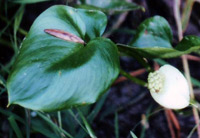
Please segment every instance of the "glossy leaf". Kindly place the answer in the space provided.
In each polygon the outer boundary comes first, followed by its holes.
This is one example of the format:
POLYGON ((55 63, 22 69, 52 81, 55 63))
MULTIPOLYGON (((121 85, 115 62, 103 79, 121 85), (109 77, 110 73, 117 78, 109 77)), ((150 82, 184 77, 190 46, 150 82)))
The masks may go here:
POLYGON ((9 104, 17 104, 34 110, 47 111, 53 111, 73 107, 71 106, 82 105, 93 103, 108 89, 119 74, 119 59, 116 45, 108 39, 99 37, 104 31, 106 23, 106 16, 102 13, 98 11, 88 11, 76 9, 66 6, 53 6, 42 13, 34 22, 25 40, 23 41, 21 49, 7 82, 7 85, 9 97, 9 104), (68 32, 84 40, 87 39, 85 47, 83 44, 66 41, 50 35, 44 32, 45 29, 56 29, 68 32))
POLYGON ((132 56, 136 53, 143 57, 148 58, 171 58, 180 56, 184 54, 188 54, 195 51, 200 49, 200 37, 194 36, 185 36, 182 41, 174 48, 157 47, 153 47, 141 48, 130 46, 124 45, 120 45, 119 43, 118 47, 120 51, 129 55, 132 56))
POLYGON ((179 56, 193 52, 200 48, 200 38, 196 36, 190 36, 184 37, 184 38, 174 49, 171 44, 172 40, 172 34, 171 29, 167 21, 162 17, 158 16, 154 16, 154 17, 147 19, 142 23, 139 26, 136 32, 136 34, 129 46, 127 45, 120 45, 119 43, 118 47, 120 51, 129 55, 135 57, 135 55, 139 55, 146 58, 170 58, 179 56))
POLYGON ((106 13, 111 13, 109 14, 124 12, 133 10, 142 9, 144 11, 145 9, 143 7, 132 2, 127 2, 124 0, 87 0, 85 4, 77 5, 77 7, 85 9, 97 9, 102 11, 106 13))
POLYGON ((159 16, 156 16, 149 18, 145 20, 145 21, 140 24, 132 41, 130 44, 132 46, 143 48, 159 46, 157 47, 164 47, 169 48, 173 46, 171 46, 172 38, 172 32, 170 27, 168 23, 163 17, 159 16))
POLYGON ((97 12, 94 12, 94 10, 86 10, 80 9, 78 10, 77 11, 81 18, 85 23, 87 27, 86 28, 85 40, 86 42, 96 37, 100 37, 104 32, 107 24, 107 18, 104 13, 100 12, 98 12, 95 10, 97 12))

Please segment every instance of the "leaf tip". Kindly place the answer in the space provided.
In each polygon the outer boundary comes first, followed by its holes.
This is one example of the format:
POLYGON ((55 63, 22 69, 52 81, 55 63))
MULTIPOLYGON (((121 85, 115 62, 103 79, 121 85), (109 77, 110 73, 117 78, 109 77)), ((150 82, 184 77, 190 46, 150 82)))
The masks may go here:
POLYGON ((12 103, 13 105, 13 97, 12 100, 9 94, 8 103, 6 107, 9 108, 12 103))
POLYGON ((12 103, 8 103, 6 107, 7 108, 9 108, 11 104, 12 103))

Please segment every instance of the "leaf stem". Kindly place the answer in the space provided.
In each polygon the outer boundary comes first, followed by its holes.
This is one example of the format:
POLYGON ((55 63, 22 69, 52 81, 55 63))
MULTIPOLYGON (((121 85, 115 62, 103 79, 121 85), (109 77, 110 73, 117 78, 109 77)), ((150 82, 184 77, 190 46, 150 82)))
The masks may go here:
MULTIPOLYGON (((138 69, 138 70, 130 72, 129 74, 133 77, 135 77, 142 74, 146 72, 146 69, 138 69)), ((127 78, 123 76, 120 77, 116 80, 114 84, 117 84, 126 80, 127 80, 127 78)))
POLYGON ((142 86, 146 87, 147 85, 148 84, 144 81, 132 76, 128 73, 124 71, 121 69, 120 72, 120 74, 129 79, 133 82, 142 86))

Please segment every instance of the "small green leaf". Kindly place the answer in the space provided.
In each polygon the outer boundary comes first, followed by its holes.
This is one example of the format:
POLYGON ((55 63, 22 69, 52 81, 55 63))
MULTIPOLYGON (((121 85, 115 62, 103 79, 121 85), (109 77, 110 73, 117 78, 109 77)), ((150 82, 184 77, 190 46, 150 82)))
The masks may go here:
POLYGON ((73 107, 71 106, 82 105, 93 103, 108 89, 119 74, 119 60, 117 47, 113 42, 108 39, 98 37, 103 33, 106 24, 105 15, 99 11, 88 11, 80 9, 76 9, 66 6, 53 6, 42 13, 34 22, 26 38, 23 42, 19 54, 7 81, 7 85, 9 97, 9 104, 18 104, 29 109, 44 111, 53 111, 73 107), (44 32, 45 29, 56 29, 66 31, 81 38, 88 43, 85 46, 82 44, 66 41, 50 35, 44 32), (93 20, 98 19, 98 22, 93 20))
POLYGON ((158 46, 156 47, 162 47, 171 48, 172 36, 172 32, 170 27, 168 23, 163 17, 159 16, 155 16, 150 18, 149 18, 145 20, 145 21, 140 24, 132 41, 130 44, 132 46, 143 48, 152 47, 158 46))
POLYGON ((87 0, 86 3, 87 4, 78 5, 76 6, 80 8, 94 10, 94 9, 101 10, 103 12, 111 14, 115 13, 119 13, 128 11, 140 9, 144 11, 146 10, 143 7, 136 4, 132 2, 127 2, 124 0, 87 0))
POLYGON ((178 42, 178 44, 175 48, 176 50, 183 51, 197 51, 195 50, 199 49, 200 45, 200 37, 196 36, 187 36, 183 38, 179 44, 178 42))
POLYGON ((196 51, 200 49, 200 37, 194 36, 185 36, 182 41, 174 48, 157 47, 153 47, 141 48, 124 45, 119 44, 118 46, 119 50, 120 51, 128 55, 132 56, 132 54, 136 53, 141 56, 147 58, 171 58, 176 57, 196 51))
POLYGON ((158 16, 154 16, 154 17, 148 19, 141 23, 136 32, 136 34, 134 38, 130 44, 130 46, 126 45, 123 45, 119 44, 118 47, 120 51, 134 57, 135 54, 142 56, 140 57, 151 58, 171 58, 183 55, 183 54, 187 54, 197 50, 200 49, 200 38, 196 36, 188 36, 184 37, 182 41, 174 48, 173 48, 171 44, 172 40, 172 32, 170 27, 167 21, 162 17, 158 16))

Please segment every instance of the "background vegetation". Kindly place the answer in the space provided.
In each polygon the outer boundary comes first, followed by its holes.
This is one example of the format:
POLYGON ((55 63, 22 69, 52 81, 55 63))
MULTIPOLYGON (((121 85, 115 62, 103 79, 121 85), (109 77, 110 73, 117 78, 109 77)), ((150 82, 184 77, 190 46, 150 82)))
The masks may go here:
POLYGON ((108 37, 116 43, 126 44, 130 44, 137 34, 137 28, 141 22, 150 17, 157 15, 164 17, 169 23, 173 33, 172 45, 176 45, 185 35, 193 35, 200 36, 200 5, 199 1, 189 0, 181 1, 180 5, 181 19, 178 19, 176 8, 179 6, 178 0, 169 1, 165 0, 137 0, 118 3, 111 0, 112 5, 107 5, 104 2, 98 3, 102 0, 79 0, 81 1, 53 0, 0 0, 0 137, 6 138, 23 137, 31 138, 50 137, 50 138, 69 137, 81 138, 88 137, 110 138, 114 137, 118 138, 131 137, 151 138, 158 137, 166 138, 173 137, 196 137, 200 136, 197 132, 199 121, 198 116, 199 112, 191 106, 183 110, 177 111, 168 110, 161 107, 153 101, 145 85, 147 80, 148 71, 156 69, 160 66, 169 63, 175 66, 184 73, 184 68, 189 69, 191 74, 188 74, 191 79, 194 89, 194 94, 197 104, 200 99, 199 95, 200 81, 200 74, 199 70, 200 66, 199 50, 185 56, 167 59, 155 58, 157 59, 148 59, 145 65, 142 59, 136 57, 134 58, 128 56, 123 53, 120 58, 120 63, 123 70, 124 70, 108 92, 101 97, 95 104, 51 113, 46 113, 34 111, 15 105, 7 107, 8 101, 8 96, 6 86, 6 81, 18 53, 21 42, 27 34, 33 22, 37 16, 52 5, 60 4, 89 9, 98 9, 104 12, 108 17, 108 25, 103 37, 108 37), (185 62, 189 61, 189 66, 185 66, 185 62), (178 26, 180 21, 183 26, 178 26))

